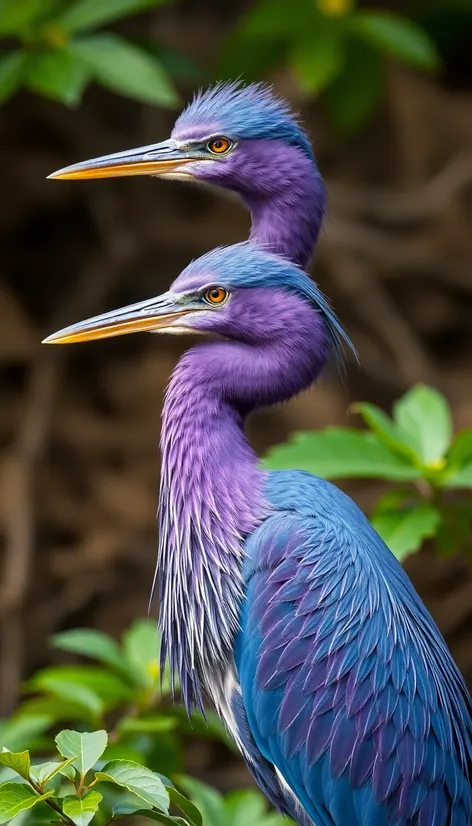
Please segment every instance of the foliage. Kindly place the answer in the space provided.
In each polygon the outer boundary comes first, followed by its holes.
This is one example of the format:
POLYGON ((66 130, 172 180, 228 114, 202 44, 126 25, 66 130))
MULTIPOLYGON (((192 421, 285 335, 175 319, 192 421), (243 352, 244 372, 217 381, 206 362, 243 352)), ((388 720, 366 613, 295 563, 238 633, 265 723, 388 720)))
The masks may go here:
POLYGON ((262 794, 254 790, 238 791, 224 798, 211 787, 183 775, 183 736, 212 737, 234 748, 217 717, 208 711, 206 722, 197 714, 190 722, 182 708, 171 703, 169 674, 160 672, 158 636, 153 621, 139 619, 126 631, 120 644, 103 632, 87 628, 65 631, 54 636, 52 642, 54 648, 89 658, 89 664, 54 665, 41 669, 24 685, 25 698, 11 718, 0 722, 0 801, 0 824, 11 820, 14 826, 42 826, 46 821, 78 826, 102 826, 125 815, 138 814, 166 825, 186 826, 283 826, 282 817, 266 811, 266 803, 262 794), (187 797, 176 789, 168 776, 172 776, 187 797), (58 730, 63 723, 75 727, 58 730))
POLYGON ((0 55, 0 103, 4 102, 23 86, 37 93, 72 106, 79 102, 87 85, 93 81, 113 91, 145 103, 172 106, 178 104, 178 97, 165 64, 178 64, 178 56, 167 53, 157 54, 155 48, 136 44, 114 32, 95 32, 97 28, 125 17, 163 5, 170 0, 0 0, 0 37, 4 38, 10 47, 0 55))
POLYGON ((309 95, 323 94, 323 98, 335 124, 341 130, 347 132, 355 130, 369 117, 385 89, 385 59, 394 58, 421 70, 430 71, 437 69, 440 63, 439 55, 433 41, 422 26, 407 17, 387 10, 357 9, 355 0, 291 0, 289 15, 286 0, 258 0, 254 7, 249 10, 227 42, 222 56, 221 68, 225 75, 238 76, 241 72, 254 77, 263 77, 270 68, 283 63, 291 67, 301 88, 309 95))
POLYGON ((361 415, 367 427, 366 431, 332 426, 323 431, 297 433, 288 442, 270 450, 265 465, 274 470, 297 467, 327 479, 358 477, 382 479, 400 484, 379 498, 371 518, 373 525, 399 559, 418 549, 426 538, 434 538, 438 551, 445 554, 468 549, 472 530, 472 502, 466 493, 457 494, 458 489, 472 489, 472 429, 461 431, 453 437, 451 413, 446 399, 434 389, 419 384, 394 404, 392 419, 372 403, 358 403, 353 410, 361 415))

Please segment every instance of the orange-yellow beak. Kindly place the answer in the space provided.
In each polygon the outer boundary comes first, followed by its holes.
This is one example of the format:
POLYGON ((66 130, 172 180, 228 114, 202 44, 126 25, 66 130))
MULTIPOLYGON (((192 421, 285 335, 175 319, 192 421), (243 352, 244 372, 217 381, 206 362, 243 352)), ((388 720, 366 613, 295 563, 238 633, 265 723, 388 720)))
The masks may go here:
POLYGON ((175 294, 168 292, 161 296, 93 317, 65 328, 45 338, 42 343, 49 344, 65 344, 82 342, 106 338, 143 331, 150 332, 180 332, 187 329, 180 319, 200 308, 190 305, 184 306, 175 294))
MULTIPOLYGON (((180 148, 176 140, 171 139, 160 143, 99 157, 60 169, 47 177, 51 179, 59 179, 64 180, 102 178, 140 175, 163 176, 180 172, 180 167, 200 159, 198 156, 192 155, 190 151, 180 148)), ((181 174, 185 175, 184 169, 181 174)))

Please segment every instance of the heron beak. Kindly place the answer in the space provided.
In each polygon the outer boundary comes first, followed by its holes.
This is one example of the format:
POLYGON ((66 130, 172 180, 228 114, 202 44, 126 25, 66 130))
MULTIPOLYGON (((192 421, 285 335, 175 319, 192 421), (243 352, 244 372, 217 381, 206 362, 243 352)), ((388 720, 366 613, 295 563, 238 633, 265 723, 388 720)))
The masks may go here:
POLYGON ((155 332, 176 329, 175 320, 195 311, 194 307, 183 309, 181 304, 178 304, 175 294, 168 292, 162 296, 127 306, 123 308, 99 315, 65 328, 49 336, 43 340, 42 344, 65 344, 82 342, 113 337, 142 331, 155 332))
POLYGON ((102 178, 142 175, 162 176, 176 171, 183 165, 193 162, 196 158, 190 156, 188 151, 182 150, 174 139, 170 139, 164 142, 99 157, 63 168, 49 175, 48 179, 59 179, 64 180, 102 178))

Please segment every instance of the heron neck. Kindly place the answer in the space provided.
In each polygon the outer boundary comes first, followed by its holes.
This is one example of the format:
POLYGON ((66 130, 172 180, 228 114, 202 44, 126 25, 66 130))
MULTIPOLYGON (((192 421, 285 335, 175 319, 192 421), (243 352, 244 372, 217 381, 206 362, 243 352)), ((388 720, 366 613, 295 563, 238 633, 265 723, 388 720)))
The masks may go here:
POLYGON ((162 459, 159 513, 159 538, 160 624, 162 632, 162 659, 168 657, 172 671, 180 676, 183 696, 188 708, 201 704, 203 687, 211 691, 211 679, 231 661, 233 641, 238 629, 240 606, 243 593, 242 567, 245 539, 266 517, 271 510, 264 494, 267 475, 259 466, 258 458, 249 443, 244 431, 245 416, 253 408, 285 399, 309 385, 319 373, 324 360, 323 343, 313 310, 300 302, 300 313, 306 312, 305 319, 294 311, 293 326, 284 337, 260 346, 228 341, 208 342, 189 350, 179 362, 170 381, 163 410, 161 443, 162 459), (203 686, 206 674, 210 684, 203 686))
POLYGON ((243 199, 251 212, 252 224, 250 239, 266 246, 270 251, 283 256, 305 268, 316 243, 322 223, 325 206, 325 187, 319 171, 313 161, 298 150, 293 161, 291 155, 283 159, 286 163, 278 165, 275 157, 274 180, 281 183, 275 187, 273 192, 260 194, 254 191, 243 193, 243 199))

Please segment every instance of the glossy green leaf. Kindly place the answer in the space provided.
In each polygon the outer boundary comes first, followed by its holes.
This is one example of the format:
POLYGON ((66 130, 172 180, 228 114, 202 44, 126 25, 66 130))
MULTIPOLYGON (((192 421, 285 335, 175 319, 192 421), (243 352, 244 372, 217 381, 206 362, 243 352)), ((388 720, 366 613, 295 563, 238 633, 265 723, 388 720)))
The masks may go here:
POLYGON ((274 447, 270 450, 264 463, 267 468, 274 470, 295 468, 308 471, 327 479, 356 477, 381 478, 397 481, 405 481, 421 477, 420 471, 407 462, 404 458, 390 451, 374 433, 334 427, 317 432, 302 432, 293 435, 288 443, 274 447))
POLYGON ((385 87, 385 72, 383 62, 378 54, 371 48, 364 44, 346 40, 344 47, 344 70, 325 91, 324 100, 329 113, 337 129, 342 133, 349 134, 361 128, 372 115, 380 100, 385 87))
POLYGON ((159 776, 148 769, 136 763, 123 760, 113 760, 106 764, 101 771, 95 773, 98 780, 115 783, 127 789, 140 797, 147 803, 167 814, 169 807, 169 795, 159 776))
POLYGON ((2 765, 12 769, 23 778, 27 780, 29 777, 31 765, 29 752, 27 750, 19 752, 13 752, 4 747, 0 753, 0 765, 2 765))
POLYGON ((41 801, 46 799, 51 796, 52 792, 50 791, 38 796, 29 785, 18 783, 8 782, 0 786, 0 824, 5 823, 23 811, 29 809, 41 801))
POLYGON ((17 90, 21 84, 23 73, 27 58, 25 53, 21 51, 16 51, 4 55, 0 55, 0 104, 6 102, 17 90))
POLYGON ((108 745, 103 755, 102 754, 103 765, 112 760, 128 760, 143 765, 147 765, 147 757, 144 752, 127 742, 123 742, 113 743, 108 745))
POLYGON ((75 777, 75 770, 73 769, 69 773, 67 770, 73 762, 73 757, 60 762, 54 761, 45 762, 40 764, 31 765, 31 777, 36 784, 41 788, 58 773, 68 777, 70 779, 75 777))
POLYGON ((122 672, 127 670, 127 663, 116 641, 106 634, 98 630, 87 628, 78 628, 59 633, 51 637, 51 642, 54 647, 63 650, 79 654, 97 660, 110 666, 122 672))
MULTIPOLYGON (((58 683, 72 683, 77 686, 86 688, 100 699, 105 709, 109 709, 122 702, 132 698, 132 688, 117 675, 112 673, 108 670, 97 666, 81 665, 83 666, 54 666, 45 668, 37 672, 26 684, 27 688, 35 690, 48 691, 58 683)), ((72 695, 63 699, 81 702, 78 697, 72 695)))
POLYGON ((159 657, 160 643, 155 623, 149 620, 144 619, 135 621, 123 636, 123 647, 130 674, 135 682, 139 685, 149 687, 159 684, 159 657))
POLYGON ((371 520, 374 527, 397 558, 401 560, 413 552, 419 549, 424 539, 434 536, 441 519, 439 511, 428 503, 423 503, 407 509, 399 510, 384 510, 377 513, 371 520))
POLYGON ((329 29, 321 31, 318 36, 308 35, 304 38, 297 40, 289 52, 289 63, 297 75, 305 91, 317 93, 326 88, 342 71, 344 60, 342 42, 337 34, 329 29))
POLYGON ((178 785, 181 787, 198 809, 201 814, 204 825, 219 826, 223 826, 226 822, 226 816, 224 803, 224 799, 220 793, 215 789, 200 781, 192 777, 184 776, 178 776, 178 785))
POLYGON ((30 89, 49 98, 62 102, 70 106, 76 105, 80 100, 85 87, 90 79, 90 72, 87 66, 69 51, 65 49, 52 49, 34 54, 29 58, 25 73, 25 80, 30 89))
POLYGON ((203 826, 202 816, 198 808, 175 788, 173 787, 168 787, 167 790, 169 794, 171 804, 181 810, 190 822, 191 826, 203 826))
POLYGON ((396 423, 378 407, 372 404, 363 402, 353 404, 351 408, 352 411, 358 413, 369 427, 382 441, 395 451, 403 454, 412 459, 416 458, 415 451, 403 440, 401 431, 396 423))
MULTIPOLYGON (((165 815, 159 812, 151 810, 143 810, 134 812, 135 815, 152 819, 156 821, 163 826, 189 826, 188 820, 178 816, 165 815)), ((214 826, 214 824, 208 824, 208 826, 214 826)))
POLYGON ((351 27, 355 33, 380 50, 399 58, 405 62, 423 69, 433 69, 439 65, 439 57, 434 44, 424 29, 410 19, 388 12, 366 10, 357 13, 351 20, 351 27))
POLYGON ((50 727, 53 722, 52 716, 45 715, 31 715, 27 717, 19 717, 15 716, 5 721, 1 721, 0 732, 0 746, 6 747, 12 751, 20 751, 32 747, 38 736, 44 733, 50 727))
POLYGON ((151 809, 151 804, 146 804, 142 798, 135 794, 129 792, 122 795, 112 808, 113 819, 116 819, 130 815, 140 811, 147 811, 151 809))
POLYGON ((98 809, 99 805, 103 798, 101 794, 94 790, 92 790, 82 797, 72 796, 63 797, 62 804, 63 812, 78 826, 88 826, 94 815, 98 809))
POLYGON ((440 393, 432 388, 419 384, 414 387, 399 400, 395 404, 393 409, 395 421, 400 428, 405 439, 421 461, 432 469, 440 469, 444 463, 443 459, 450 445, 452 436, 452 423, 450 409, 446 400, 440 393))
POLYGON ((62 13, 57 22, 61 27, 70 32, 77 32, 111 23, 124 17, 140 13, 164 4, 171 0, 98 0, 77 0, 62 13))
POLYGON ((114 33, 92 35, 75 41, 70 45, 71 52, 82 60, 89 68, 94 77, 99 83, 115 92, 142 102, 170 107, 176 106, 179 99, 168 75, 158 60, 147 52, 114 33))
POLYGON ((103 753, 107 745, 108 737, 106 731, 102 730, 91 732, 79 732, 71 730, 63 730, 57 735, 55 739, 58 749, 64 758, 73 758, 73 764, 82 776, 84 775, 92 768, 103 753))

